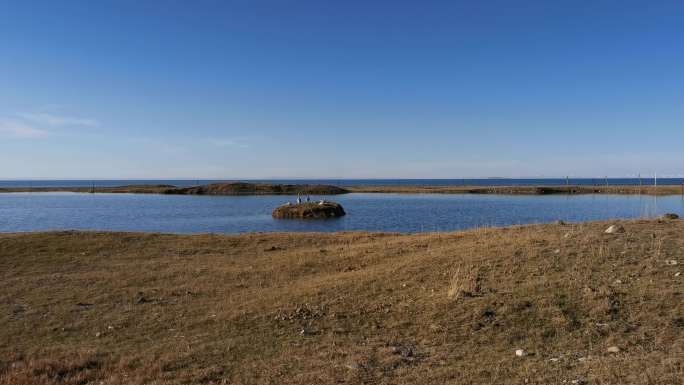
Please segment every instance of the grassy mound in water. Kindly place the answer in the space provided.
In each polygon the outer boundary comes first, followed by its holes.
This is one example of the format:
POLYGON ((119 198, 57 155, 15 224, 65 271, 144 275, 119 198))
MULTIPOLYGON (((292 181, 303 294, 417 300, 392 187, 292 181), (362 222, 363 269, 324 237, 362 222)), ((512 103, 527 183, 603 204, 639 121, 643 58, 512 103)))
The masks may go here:
POLYGON ((323 219, 340 217, 346 215, 345 211, 341 205, 335 202, 322 201, 324 202, 315 202, 296 204, 287 204, 277 207, 272 213, 273 218, 280 219, 323 219))
POLYGON ((269 184, 251 183, 236 182, 232 183, 220 183, 182 188, 169 189, 164 192, 167 194, 208 195, 294 195, 302 193, 316 195, 332 195, 349 193, 346 189, 330 185, 305 185, 283 184, 269 184))
POLYGON ((0 234, 0 384, 359 384, 681 384, 684 377, 684 266, 684 220, 642 220, 611 223, 554 224, 430 234, 316 233, 245 234, 237 236, 86 232, 0 234), (625 232, 605 234, 610 224, 623 225, 625 232))

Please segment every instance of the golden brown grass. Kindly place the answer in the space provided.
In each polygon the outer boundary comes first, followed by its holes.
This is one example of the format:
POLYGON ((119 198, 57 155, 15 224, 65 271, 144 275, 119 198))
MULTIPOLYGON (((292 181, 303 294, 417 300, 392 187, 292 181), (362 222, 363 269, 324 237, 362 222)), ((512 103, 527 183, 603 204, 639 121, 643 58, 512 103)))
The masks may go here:
POLYGON ((332 234, 252 234, 236 236, 206 235, 188 236, 122 233, 61 232, 0 235, 0 384, 447 384, 639 384, 681 384, 684 377, 684 305, 681 274, 684 250, 684 221, 645 221, 622 222, 627 233, 612 235, 602 233, 609 223, 533 226, 413 235, 352 233, 332 234), (515 349, 525 349, 526 357, 515 357, 515 349), (618 346, 620 353, 608 353, 607 347, 618 346))

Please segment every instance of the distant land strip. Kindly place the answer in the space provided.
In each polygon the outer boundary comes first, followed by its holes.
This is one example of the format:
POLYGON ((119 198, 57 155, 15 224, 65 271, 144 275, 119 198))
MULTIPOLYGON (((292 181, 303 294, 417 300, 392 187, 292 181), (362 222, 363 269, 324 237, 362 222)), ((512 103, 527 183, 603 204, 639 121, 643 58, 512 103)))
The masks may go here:
POLYGON ((523 195, 580 194, 616 194, 635 195, 639 194, 648 195, 684 195, 684 185, 663 185, 659 186, 617 185, 589 186, 584 185, 554 186, 427 186, 415 185, 393 186, 349 186, 341 187, 330 185, 286 184, 276 184, 232 182, 228 183, 218 183, 188 187, 180 187, 162 184, 158 185, 129 185, 113 187, 23 187, 0 188, 0 193, 33 192, 66 192, 89 193, 128 193, 151 194, 190 195, 220 195, 224 196, 247 195, 295 195, 300 194, 323 195, 334 195, 352 193, 392 193, 415 194, 423 193, 438 194, 490 194, 523 195))
POLYGON ((454 194, 494 194, 517 195, 540 195, 563 194, 617 194, 636 195, 640 194, 647 195, 684 195, 684 185, 641 186, 635 185, 613 185, 591 186, 582 185, 556 186, 416 186, 404 185, 406 186, 359 186, 347 187, 351 192, 358 193, 415 193, 454 194))

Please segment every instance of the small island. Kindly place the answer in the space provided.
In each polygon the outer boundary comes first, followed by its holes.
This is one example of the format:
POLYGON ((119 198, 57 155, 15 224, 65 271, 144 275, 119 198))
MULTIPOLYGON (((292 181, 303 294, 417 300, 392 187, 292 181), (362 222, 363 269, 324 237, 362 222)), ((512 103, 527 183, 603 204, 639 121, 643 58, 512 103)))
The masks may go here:
POLYGON ((343 208, 339 203, 326 201, 320 201, 318 202, 309 202, 296 204, 288 203, 278 207, 272 212, 272 217, 276 219, 323 219, 340 217, 346 215, 346 214, 343 208))

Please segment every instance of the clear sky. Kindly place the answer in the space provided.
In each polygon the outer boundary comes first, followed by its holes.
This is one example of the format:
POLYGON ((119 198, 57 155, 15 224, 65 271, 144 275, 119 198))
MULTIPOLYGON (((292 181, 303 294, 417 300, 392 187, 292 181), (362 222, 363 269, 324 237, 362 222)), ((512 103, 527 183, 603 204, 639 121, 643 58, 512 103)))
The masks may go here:
POLYGON ((284 1, 144 1, 51 1, 0 1, 0 179, 43 178, 431 178, 551 176, 631 176, 637 173, 684 176, 684 1, 672 1, 524 1, 284 1))

